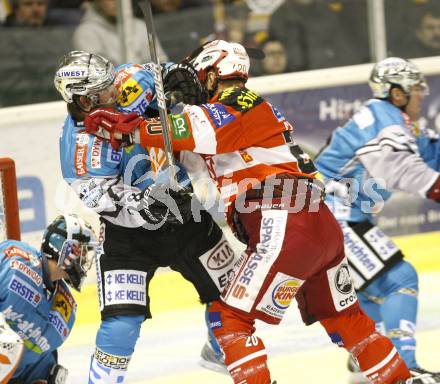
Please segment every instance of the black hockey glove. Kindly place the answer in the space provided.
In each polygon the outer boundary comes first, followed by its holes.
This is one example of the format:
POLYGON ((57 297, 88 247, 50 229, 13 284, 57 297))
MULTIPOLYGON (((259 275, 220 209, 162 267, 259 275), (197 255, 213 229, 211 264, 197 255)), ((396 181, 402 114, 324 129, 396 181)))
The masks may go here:
POLYGON ((197 73, 190 63, 185 62, 178 64, 174 64, 170 66, 163 71, 163 75, 164 89, 168 99, 171 101, 171 105, 181 102, 192 105, 199 105, 207 102, 207 92, 205 88, 198 78, 197 73))
POLYGON ((68 370, 62 366, 58 364, 57 364, 52 367, 49 377, 47 381, 47 384, 63 384, 67 383, 68 370))
POLYGON ((143 192, 142 205, 143 209, 141 213, 148 223, 155 225, 164 224, 180 225, 189 221, 191 217, 191 210, 192 190, 187 189, 179 191, 175 191, 164 185, 151 185, 143 192))

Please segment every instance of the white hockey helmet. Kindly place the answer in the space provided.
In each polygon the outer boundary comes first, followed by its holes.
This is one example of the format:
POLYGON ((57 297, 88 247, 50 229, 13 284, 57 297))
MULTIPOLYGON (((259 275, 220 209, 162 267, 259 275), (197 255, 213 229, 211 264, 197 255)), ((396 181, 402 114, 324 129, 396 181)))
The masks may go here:
POLYGON ((60 93, 65 101, 69 103, 73 102, 73 95, 77 95, 92 96, 105 89, 111 85, 115 78, 115 70, 113 64, 108 60, 102 56, 84 51, 71 51, 62 57, 60 61, 55 75, 54 82, 55 87, 60 93))
POLYGON ((64 214, 55 218, 45 231, 42 238, 41 251, 47 259, 56 261, 58 265, 65 270, 69 277, 68 283, 74 288, 79 291, 89 269, 90 269, 95 257, 96 247, 98 245, 96 236, 90 224, 80 217, 74 214, 64 214), (72 246, 76 246, 79 253, 74 255, 77 257, 73 260, 68 257, 72 254, 72 246))
POLYGON ((370 75, 369 85, 375 98, 386 98, 389 96, 389 92, 392 86, 398 86, 402 88, 405 93, 409 94, 413 86, 418 85, 424 89, 426 95, 429 93, 429 87, 422 72, 417 67, 415 64, 408 60, 396 57, 391 57, 376 63, 370 75))
POLYGON ((192 64, 196 71, 201 82, 205 82, 209 69, 215 69, 217 76, 220 80, 238 78, 247 82, 250 65, 249 55, 241 44, 237 43, 230 43, 223 40, 214 40, 203 45, 193 52, 187 59, 192 64))

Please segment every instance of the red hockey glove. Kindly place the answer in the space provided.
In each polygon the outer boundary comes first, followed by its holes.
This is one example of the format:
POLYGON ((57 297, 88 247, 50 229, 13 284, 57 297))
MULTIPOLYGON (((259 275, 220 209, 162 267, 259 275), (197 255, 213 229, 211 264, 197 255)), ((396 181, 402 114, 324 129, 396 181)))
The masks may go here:
POLYGON ((85 117, 84 124, 87 133, 102 137, 103 138, 110 141, 113 148, 118 149, 122 142, 121 135, 129 135, 139 126, 143 119, 138 114, 134 113, 125 114, 109 108, 100 108, 91 112, 85 117), (117 133, 121 134, 116 136, 117 133))
POLYGON ((439 177, 427 193, 427 197, 439 203, 440 203, 440 177, 439 177))

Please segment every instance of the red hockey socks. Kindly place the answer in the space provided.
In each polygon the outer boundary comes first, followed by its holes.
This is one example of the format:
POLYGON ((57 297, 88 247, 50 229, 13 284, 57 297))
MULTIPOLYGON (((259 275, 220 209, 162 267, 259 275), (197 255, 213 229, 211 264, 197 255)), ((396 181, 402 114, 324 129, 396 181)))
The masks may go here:
POLYGON ((215 336, 225 355, 225 363, 233 379, 235 384, 270 384, 271 382, 269 370, 266 363, 267 359, 267 355, 263 341, 258 337, 253 334, 255 330, 253 325, 254 321, 238 314, 222 303, 218 301, 212 303, 209 309, 209 318, 210 326, 215 336))
POLYGON ((402 380, 410 379, 410 373, 404 362, 389 339, 375 331, 375 323, 365 313, 360 310, 359 313, 322 320, 321 323, 325 328, 333 342, 349 351, 357 360, 362 371, 373 384, 394 384, 402 380))

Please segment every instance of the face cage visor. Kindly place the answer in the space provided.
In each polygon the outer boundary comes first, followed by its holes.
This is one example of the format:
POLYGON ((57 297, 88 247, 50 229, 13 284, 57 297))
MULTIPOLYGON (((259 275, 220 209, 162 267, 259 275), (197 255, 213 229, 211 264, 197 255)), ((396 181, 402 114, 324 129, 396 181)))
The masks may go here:
POLYGON ((414 84, 411 85, 408 94, 410 95, 413 93, 417 93, 421 95, 423 97, 429 96, 430 92, 430 90, 429 86, 424 78, 418 82, 414 84))
POLYGON ((75 290, 80 291, 88 272, 91 268, 94 262, 96 255, 96 249, 97 243, 90 242, 86 243, 82 243, 77 240, 65 240, 59 252, 59 258, 57 263, 58 267, 64 270, 68 276, 68 282, 75 290))

